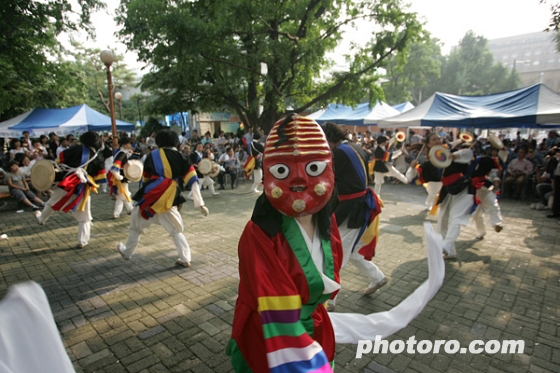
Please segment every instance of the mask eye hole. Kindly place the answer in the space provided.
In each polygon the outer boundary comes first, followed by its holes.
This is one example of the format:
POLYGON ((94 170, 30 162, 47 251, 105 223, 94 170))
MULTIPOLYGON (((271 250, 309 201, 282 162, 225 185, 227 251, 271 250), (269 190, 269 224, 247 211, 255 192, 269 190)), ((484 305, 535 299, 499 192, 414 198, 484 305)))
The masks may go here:
POLYGON ((308 175, 313 176, 318 176, 322 174, 325 169, 327 165, 326 162, 322 161, 315 161, 308 163, 306 166, 306 171, 308 175))
POLYGON ((276 178, 280 180, 284 179, 288 176, 290 172, 289 167, 284 164, 275 164, 269 168, 270 173, 276 178))

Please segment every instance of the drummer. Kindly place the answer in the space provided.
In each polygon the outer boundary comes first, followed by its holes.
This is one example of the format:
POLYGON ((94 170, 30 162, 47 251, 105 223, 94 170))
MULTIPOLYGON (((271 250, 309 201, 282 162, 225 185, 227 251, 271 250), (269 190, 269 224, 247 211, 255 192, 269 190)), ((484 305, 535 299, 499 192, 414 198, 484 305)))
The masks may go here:
MULTIPOLYGON (((194 152, 190 153, 189 157, 196 170, 197 176, 203 189, 205 185, 214 197, 220 194, 216 192, 214 186, 214 180, 210 176, 211 166, 208 172, 202 173, 199 168, 200 160, 207 159, 212 162, 214 161, 214 153, 210 150, 204 152, 204 147, 201 143, 197 143, 196 147, 194 152)), ((192 189, 187 196, 187 200, 194 200, 192 189)))
POLYGON ((90 208, 90 192, 97 192, 98 184, 106 182, 106 175, 102 160, 98 158, 98 151, 102 145, 99 137, 95 132, 89 131, 80 136, 81 146, 75 146, 61 152, 56 162, 71 170, 56 187, 42 212, 36 210, 35 215, 39 224, 43 225, 55 211, 72 212, 74 217, 78 222, 78 247, 83 249, 89 242, 92 218, 90 208))
POLYGON ((129 182, 124 174, 124 168, 128 162, 128 159, 132 153, 132 148, 131 139, 127 136, 119 138, 120 148, 111 159, 114 159, 108 175, 108 180, 110 188, 110 196, 116 195, 115 206, 113 214, 113 219, 118 219, 123 209, 123 204, 126 209, 128 214, 130 215, 133 209, 131 197, 129 190, 129 182))
POLYGON ((427 153, 437 146, 441 147, 443 157, 451 157, 451 163, 446 167, 436 164, 436 159, 431 157, 422 164, 418 164, 415 160, 411 162, 411 172, 407 172, 407 177, 410 181, 417 176, 421 183, 442 181, 442 187, 435 204, 439 206, 437 225, 437 232, 444 236, 443 253, 445 259, 456 259, 457 255, 455 247, 455 243, 460 233, 460 226, 468 224, 474 203, 473 195, 475 190, 471 187, 471 180, 464 175, 473 157, 473 151, 469 149, 452 150, 446 154, 446 149, 441 146, 442 141, 437 133, 432 133, 425 138, 427 153))
POLYGON ((375 161, 374 166, 374 177, 375 183, 374 192, 379 196, 381 188, 385 181, 386 176, 395 178, 403 183, 407 184, 407 178, 392 165, 392 152, 387 149, 388 141, 387 137, 383 136, 378 136, 377 141, 378 145, 374 152, 375 161))

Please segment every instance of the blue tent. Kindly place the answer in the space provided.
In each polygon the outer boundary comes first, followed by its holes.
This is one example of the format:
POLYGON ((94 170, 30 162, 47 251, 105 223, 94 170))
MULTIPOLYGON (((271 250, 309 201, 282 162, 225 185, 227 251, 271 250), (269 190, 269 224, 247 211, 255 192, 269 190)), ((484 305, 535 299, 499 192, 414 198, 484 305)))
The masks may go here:
POLYGON ((408 101, 406 102, 392 106, 392 108, 396 109, 399 113, 402 113, 410 110, 414 108, 414 105, 408 101))
POLYGON ((327 108, 308 115, 308 117, 316 120, 319 124, 323 124, 326 122, 332 122, 341 125, 345 125, 364 126, 376 124, 379 119, 397 115, 399 112, 394 109, 387 104, 379 101, 373 108, 370 108, 369 103, 364 103, 360 104, 355 108, 340 104, 329 104, 327 108))
POLYGON ((460 96, 436 92, 427 100, 416 107, 402 114, 379 121, 378 126, 387 128, 418 127, 448 127, 479 128, 484 129, 491 128, 543 128, 560 126, 560 96, 542 84, 537 84, 532 86, 512 91, 497 94, 482 96, 460 96))
MULTIPOLYGON (((71 133, 82 133, 90 130, 95 131, 111 131, 111 118, 94 110, 85 104, 63 109, 53 109, 37 108, 4 122, 0 123, 0 136, 6 136, 10 137, 21 136, 22 131, 29 131, 32 137, 37 137, 50 132, 54 132, 60 135, 71 133)), ((122 121, 116 120, 117 130, 122 131, 131 132, 135 130, 135 125, 122 121)))

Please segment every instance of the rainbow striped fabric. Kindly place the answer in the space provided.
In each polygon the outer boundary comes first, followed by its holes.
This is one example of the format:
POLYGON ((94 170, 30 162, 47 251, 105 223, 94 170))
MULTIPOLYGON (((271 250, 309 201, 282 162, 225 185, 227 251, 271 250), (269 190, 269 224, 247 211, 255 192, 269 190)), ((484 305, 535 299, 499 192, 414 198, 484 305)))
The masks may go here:
POLYGON ((306 329, 300 321, 301 298, 298 294, 289 296, 266 296, 258 298, 258 311, 262 320, 268 363, 271 373, 304 372, 332 372, 331 366, 320 344, 313 340, 307 333, 306 329))

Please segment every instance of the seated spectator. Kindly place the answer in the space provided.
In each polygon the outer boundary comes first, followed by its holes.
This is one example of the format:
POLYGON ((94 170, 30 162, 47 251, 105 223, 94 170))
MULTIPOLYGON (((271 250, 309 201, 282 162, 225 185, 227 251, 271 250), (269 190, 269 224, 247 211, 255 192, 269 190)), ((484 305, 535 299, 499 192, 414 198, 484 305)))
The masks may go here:
POLYGON ((560 146, 560 138, 556 130, 552 130, 550 131, 549 131, 546 142, 546 150, 549 150, 555 146, 560 146))
POLYGON ((32 146, 32 142, 30 138, 30 133, 27 131, 23 131, 21 140, 20 140, 23 147, 27 150, 31 150, 32 146))
POLYGON ((202 142, 203 145, 210 144, 211 146, 212 142, 211 133, 208 131, 207 131, 204 136, 204 137, 201 142, 202 142))
POLYGON ((48 151, 49 159, 55 160, 57 157, 56 151, 59 145, 59 140, 57 135, 53 132, 52 131, 49 135, 50 142, 49 140, 47 151, 48 151))
POLYGON ((556 157, 557 150, 558 149, 554 148, 547 154, 545 167, 539 167, 536 174, 536 180, 537 184, 536 188, 540 201, 539 203, 535 203, 530 206, 532 209, 543 210, 547 209, 549 205, 549 199, 553 193, 552 181, 554 173, 558 163, 558 159, 556 157))
POLYGON ((533 171, 533 165, 530 161, 525 158, 527 153, 527 148, 519 147, 517 154, 517 158, 512 160, 507 167, 508 175, 504 181, 504 187, 506 191, 510 189, 514 183, 515 185, 515 191, 514 198, 520 198, 521 193, 526 179, 533 171))
POLYGON ((40 140, 36 140, 38 139, 32 141, 32 147, 30 153, 31 159, 35 160, 35 161, 44 159, 47 155, 48 155, 46 150, 41 144, 40 140))
POLYGON ((31 161, 29 157, 26 155, 19 157, 19 154, 16 160, 18 163, 20 171, 25 175, 26 179, 29 179, 31 170, 33 166, 35 163, 35 161, 31 161))
POLYGON ((58 147, 56 151, 56 156, 58 159, 59 154, 63 151, 69 148, 69 143, 67 138, 62 138, 58 147))
POLYGON ((26 149, 21 146, 21 142, 19 139, 15 138, 11 140, 10 145, 9 157, 11 161, 15 160, 15 158, 16 154, 20 154, 21 153, 25 154, 26 153, 26 149))
POLYGON ((14 161, 10 161, 7 168, 11 171, 6 174, 6 183, 9 187, 10 192, 17 201, 31 207, 34 211, 39 210, 44 207, 44 202, 40 199, 32 192, 30 190, 23 172, 19 169, 19 165, 14 161), (35 202, 36 204, 32 203, 31 201, 35 202))
POLYGON ((225 153, 220 156, 218 163, 224 168, 225 172, 221 172, 218 176, 218 181, 220 185, 220 190, 225 189, 225 173, 229 174, 231 178, 231 187, 233 190, 235 186, 235 182, 237 175, 237 171, 240 163, 237 157, 234 152, 233 148, 228 147, 225 153))

